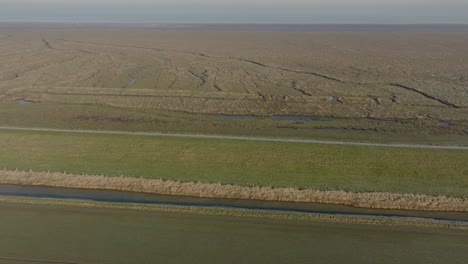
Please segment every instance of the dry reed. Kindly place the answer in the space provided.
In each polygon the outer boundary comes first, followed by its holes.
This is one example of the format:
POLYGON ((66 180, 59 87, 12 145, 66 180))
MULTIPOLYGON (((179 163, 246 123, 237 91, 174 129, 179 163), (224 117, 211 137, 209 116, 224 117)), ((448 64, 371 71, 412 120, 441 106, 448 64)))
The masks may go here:
POLYGON ((7 184, 41 186, 92 189, 113 190, 148 193, 166 195, 232 199, 260 200, 294 202, 317 203, 345 205, 364 208, 383 209, 396 209, 430 211, 451 211, 468 212, 468 197, 433 196, 418 194, 407 194, 376 192, 368 192, 358 193, 342 191, 326 191, 306 189, 302 190, 291 188, 249 187, 206 183, 180 182, 167 180, 123 177, 111 177, 92 175, 74 175, 62 173, 36 172, 13 171, 3 170, 0 174, 0 184, 7 184))

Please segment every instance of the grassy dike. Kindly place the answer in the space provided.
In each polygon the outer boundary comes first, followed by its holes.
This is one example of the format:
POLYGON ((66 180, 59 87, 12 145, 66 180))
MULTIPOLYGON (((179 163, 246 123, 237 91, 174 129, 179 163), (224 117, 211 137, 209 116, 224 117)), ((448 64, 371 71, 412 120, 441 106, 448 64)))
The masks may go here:
POLYGON ((90 134, 51 132, 8 131, 0 129, 0 167, 9 170, 17 169, 22 170, 65 172, 73 174, 86 174, 151 178, 193 182, 230 184, 244 186, 262 186, 307 188, 321 190, 342 190, 358 192, 382 192, 415 193, 433 195, 468 196, 468 150, 443 150, 330 145, 232 140, 183 138, 149 136, 90 134))

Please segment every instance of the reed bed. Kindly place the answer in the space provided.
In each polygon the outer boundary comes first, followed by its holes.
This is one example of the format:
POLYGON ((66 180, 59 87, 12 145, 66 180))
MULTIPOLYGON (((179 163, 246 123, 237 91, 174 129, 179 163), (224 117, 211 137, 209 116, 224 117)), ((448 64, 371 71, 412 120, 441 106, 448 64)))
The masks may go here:
POLYGON ((152 194, 209 198, 256 200, 294 202, 334 204, 376 209, 391 209, 433 211, 455 211, 464 212, 468 211, 468 197, 435 196, 418 194, 390 193, 384 192, 351 192, 335 190, 331 191, 325 191, 309 189, 258 187, 253 187, 195 182, 183 182, 167 180, 123 177, 110 177, 95 175, 76 175, 60 173, 15 171, 4 170, 0 172, 0 184, 7 184, 74 188, 112 190, 148 193, 152 194))

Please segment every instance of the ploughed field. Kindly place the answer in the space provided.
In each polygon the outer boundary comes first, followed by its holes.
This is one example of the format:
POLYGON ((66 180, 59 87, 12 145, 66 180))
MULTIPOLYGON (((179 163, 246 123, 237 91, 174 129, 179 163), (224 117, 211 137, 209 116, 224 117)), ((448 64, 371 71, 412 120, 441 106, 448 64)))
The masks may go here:
POLYGON ((0 24, 0 125, 28 126, 209 133, 326 138, 339 138, 382 141, 417 141, 468 144, 468 28, 461 26, 431 27, 365 26, 177 26, 146 26, 47 24, 34 25, 18 24, 0 24))

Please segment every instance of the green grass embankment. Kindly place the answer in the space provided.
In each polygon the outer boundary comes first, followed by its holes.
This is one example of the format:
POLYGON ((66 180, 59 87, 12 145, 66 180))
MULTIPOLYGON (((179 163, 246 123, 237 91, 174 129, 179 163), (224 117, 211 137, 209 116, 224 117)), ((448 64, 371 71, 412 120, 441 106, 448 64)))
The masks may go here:
POLYGON ((25 170, 92 174, 169 179, 183 181, 232 184, 244 186, 258 185, 263 186, 309 188, 323 190, 373 191, 406 193, 439 194, 454 196, 468 196, 468 150, 448 150, 376 147, 291 143, 212 139, 179 138, 171 137, 43 132, 11 131, 0 130, 0 167, 10 170, 14 169, 25 170))

